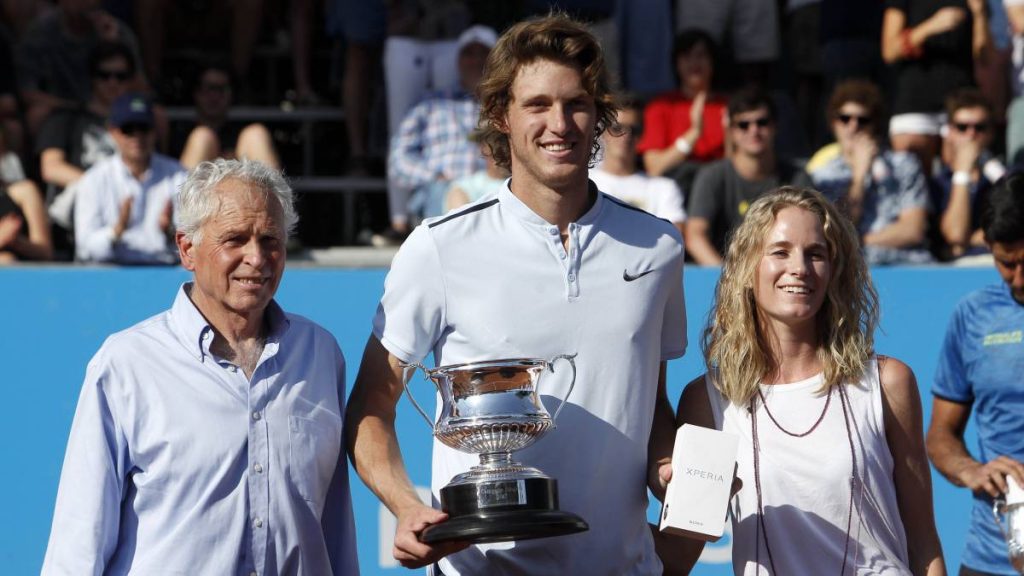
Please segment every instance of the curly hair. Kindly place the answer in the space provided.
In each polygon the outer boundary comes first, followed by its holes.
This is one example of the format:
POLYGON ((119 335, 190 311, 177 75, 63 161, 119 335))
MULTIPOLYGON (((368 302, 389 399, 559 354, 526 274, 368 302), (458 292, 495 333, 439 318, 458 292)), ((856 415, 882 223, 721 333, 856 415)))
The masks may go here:
POLYGON ((851 79, 839 83, 834 90, 827 105, 827 118, 830 124, 838 118, 840 109, 847 103, 853 103, 864 107, 871 120, 872 131, 878 132, 883 126, 883 116, 885 112, 882 95, 877 85, 868 80, 860 79, 851 79))
POLYGON ((819 192, 806 188, 783 186, 764 195, 752 204, 731 239, 715 294, 714 305, 704 330, 702 348, 709 371, 715 371, 714 383, 724 397, 737 404, 747 403, 756 393, 759 383, 778 369, 778 361, 773 355, 754 297, 757 269, 763 253, 765 239, 779 212, 786 207, 797 207, 815 214, 820 218, 832 268, 832 272, 823 304, 816 316, 818 341, 817 354, 823 366, 825 388, 860 378, 873 351, 873 335, 878 322, 878 297, 859 247, 858 235, 852 224, 819 192))
POLYGON ((595 163, 601 134, 614 124, 618 106, 613 92, 600 45, 585 27, 564 14, 554 13, 547 16, 518 23, 504 33, 489 54, 483 77, 476 91, 481 104, 479 127, 482 142, 497 165, 507 169, 511 168, 511 154, 508 136, 502 129, 505 125, 508 109, 513 99, 512 85, 522 67, 540 60, 549 60, 569 66, 581 72, 583 88, 594 98, 597 114, 590 158, 590 167, 595 163))

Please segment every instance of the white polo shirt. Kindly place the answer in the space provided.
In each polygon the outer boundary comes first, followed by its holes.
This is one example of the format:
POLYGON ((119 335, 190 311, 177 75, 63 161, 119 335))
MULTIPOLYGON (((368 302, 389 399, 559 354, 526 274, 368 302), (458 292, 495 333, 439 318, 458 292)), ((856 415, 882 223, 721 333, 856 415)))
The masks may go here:
MULTIPOLYGON (((419 361, 433 351, 438 365, 512 357, 548 358, 576 352, 577 384, 553 431, 512 457, 557 479, 561 509, 577 513, 589 523, 590 531, 562 537, 475 546, 440 561, 445 576, 487 574, 614 575, 661 574, 647 522, 647 447, 655 403, 660 362, 683 355, 687 343, 682 282, 683 248, 678 231, 670 224, 600 193, 591 209, 569 228, 569 251, 563 249, 558 228, 543 220, 510 192, 507 182, 500 192, 438 218, 429 219, 412 233, 395 257, 374 322, 374 333, 391 353, 405 361, 419 361)), ((452 477, 478 463, 478 457, 449 448, 434 440, 432 486, 435 498, 452 477)), ((541 398, 552 415, 568 389, 572 370, 560 361, 540 381, 541 398)))
POLYGON ((672 179, 661 177, 655 177, 639 172, 624 176, 613 174, 598 167, 590 170, 590 176, 599 189, 627 203, 673 223, 683 223, 686 219, 683 195, 677 183, 672 179))

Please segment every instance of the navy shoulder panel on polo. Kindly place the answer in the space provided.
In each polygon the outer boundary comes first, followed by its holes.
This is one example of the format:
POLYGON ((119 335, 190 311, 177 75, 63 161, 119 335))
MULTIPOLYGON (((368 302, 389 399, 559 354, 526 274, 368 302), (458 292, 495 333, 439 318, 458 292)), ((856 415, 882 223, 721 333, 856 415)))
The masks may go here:
POLYGON ((429 228, 433 228, 440 225, 463 216, 491 207, 500 201, 496 198, 472 207, 463 211, 452 214, 442 219, 428 225, 429 228))
POLYGON ((605 199, 625 208, 635 211, 661 221, 671 224, 668 220, 658 217, 647 211, 627 203, 607 193, 604 193, 605 199))

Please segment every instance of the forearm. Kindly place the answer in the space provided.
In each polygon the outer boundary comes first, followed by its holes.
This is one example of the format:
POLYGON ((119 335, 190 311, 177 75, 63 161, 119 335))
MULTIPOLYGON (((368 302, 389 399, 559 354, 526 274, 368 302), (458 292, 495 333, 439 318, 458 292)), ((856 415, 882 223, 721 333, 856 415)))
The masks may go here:
POLYGON ((661 150, 650 150, 644 153, 642 157, 645 170, 650 176, 661 176, 671 170, 685 161, 687 157, 673 145, 661 150))
POLYGON ((842 208, 856 227, 859 224, 863 214, 863 201, 865 193, 865 178, 862 174, 861 176, 854 176, 847 191, 842 201, 842 208))
POLYGON ((8 245, 3 248, 12 252, 18 256, 21 260, 49 260, 52 256, 52 246, 48 238, 44 239, 34 239, 18 236, 8 245))
POLYGON ((967 244, 970 236, 971 212, 968 185, 959 184, 952 186, 949 202, 940 219, 940 229, 946 242, 955 247, 962 247, 967 244))
POLYGON ((1010 25, 1011 30, 1014 35, 1024 35, 1024 5, 1015 5, 1011 6, 1005 6, 1005 12, 1010 25))
POLYGON ((663 362, 660 369, 659 386, 659 392, 654 411, 651 431, 648 444, 648 469, 647 476, 648 486, 653 494, 660 500, 664 499, 664 489, 659 474, 659 470, 661 465, 671 461, 675 435, 675 417, 673 408, 664 391, 665 387, 665 366, 663 362))
POLYGON ((927 445, 928 456, 934 466, 949 482, 959 487, 967 487, 963 474, 968 470, 982 464, 971 456, 962 438, 946 430, 933 428, 928 432, 927 445))
POLYGON ((893 248, 899 248, 916 246, 922 242, 923 238, 923 233, 900 222, 896 222, 877 231, 869 233, 864 235, 863 240, 864 245, 868 246, 872 245, 893 248))
POLYGON ((991 34, 989 28, 989 18, 983 6, 980 10, 972 10, 972 54, 975 59, 982 63, 988 62, 994 50, 991 34))
POLYGON ((72 184, 82 177, 84 172, 79 168, 65 161, 46 160, 45 151, 41 166, 41 174, 44 181, 50 184, 62 187, 66 187, 72 184))
POLYGON ((686 249, 697 264, 704 266, 716 266, 721 265, 723 260, 721 255, 706 236, 702 234, 692 234, 688 232, 686 239, 686 249))
POLYGON ((374 415, 352 416, 346 417, 355 422, 348 432, 349 442, 348 450, 355 470, 362 480, 396 517, 401 510, 410 506, 421 504, 415 488, 408 476, 397 440, 394 424, 394 413, 389 416, 374 415))

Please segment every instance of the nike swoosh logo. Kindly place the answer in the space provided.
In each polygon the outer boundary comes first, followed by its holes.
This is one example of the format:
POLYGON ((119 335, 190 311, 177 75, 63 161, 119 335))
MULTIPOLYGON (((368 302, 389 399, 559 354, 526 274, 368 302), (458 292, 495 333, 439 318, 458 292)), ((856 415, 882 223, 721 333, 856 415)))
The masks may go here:
POLYGON ((627 282, 631 282, 640 278, 655 271, 655 269, 650 269, 635 275, 629 274, 627 270, 624 269, 623 274, 623 279, 627 282))

